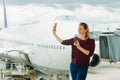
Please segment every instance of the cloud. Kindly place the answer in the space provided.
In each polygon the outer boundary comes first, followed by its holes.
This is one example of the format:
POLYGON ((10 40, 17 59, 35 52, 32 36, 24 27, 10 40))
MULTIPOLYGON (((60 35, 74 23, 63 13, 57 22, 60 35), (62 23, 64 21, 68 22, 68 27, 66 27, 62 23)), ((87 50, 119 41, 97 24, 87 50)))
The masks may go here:
MULTIPOLYGON (((63 7, 67 9, 74 9, 80 5, 83 4, 95 6, 103 6, 109 8, 120 8, 120 0, 7 0, 7 4, 10 5, 23 5, 34 4, 32 3, 37 4, 45 4, 51 6, 55 6, 55 4, 61 5, 63 7)), ((2 0, 1 1, 2 3, 2 0)))
MULTIPOLYGON (((59 4, 54 4, 53 6, 49 5, 41 4, 42 5, 36 4, 31 4, 29 5, 21 5, 23 6, 17 5, 8 5, 7 8, 8 21, 8 25, 12 26, 17 25, 26 20, 26 19, 36 15, 40 15, 41 13, 49 11, 49 10, 53 10, 54 11, 59 9, 63 10, 67 10, 76 15, 80 22, 86 22, 92 24, 118 24, 120 20, 119 13, 120 13, 120 9, 116 8, 112 8, 106 9, 108 8, 100 5, 97 6, 85 4, 78 4, 77 6, 79 7, 76 7, 75 6, 77 5, 74 4, 73 4, 74 6, 72 7, 75 7, 75 8, 71 8, 70 10, 69 6, 70 6, 69 4, 67 5, 61 4, 63 5, 59 4), (68 7, 69 9, 67 9, 68 7)), ((3 25, 3 10, 0 10, 0 15, 1 13, 0 20, 0 26, 3 25)), ((0 6, 1 9, 4 7, 0 6)))
MULTIPOLYGON (((45 11, 46 12, 52 9, 52 7, 48 7, 43 5, 44 6, 40 6, 28 5, 19 6, 13 5, 9 5, 6 7, 7 13, 7 18, 9 27, 10 26, 17 26, 21 24, 21 23, 27 19, 29 19, 29 18, 38 14, 42 15, 42 13, 43 15, 45 11)), ((4 14, 3 10, 0 10, 0 15, 1 13, 0 19, 0 23, 1 21, 0 26, 0 27, 4 25, 4 14)), ((0 6, 1 9, 3 9, 3 6, 0 6)))
POLYGON ((99 23, 97 24, 104 23, 109 23, 107 24, 114 23, 119 23, 120 19, 119 15, 119 11, 116 10, 116 12, 112 12, 103 7, 99 6, 84 5, 83 4, 81 8, 76 8, 74 11, 76 15, 77 15, 80 20, 86 21, 92 23, 99 23))

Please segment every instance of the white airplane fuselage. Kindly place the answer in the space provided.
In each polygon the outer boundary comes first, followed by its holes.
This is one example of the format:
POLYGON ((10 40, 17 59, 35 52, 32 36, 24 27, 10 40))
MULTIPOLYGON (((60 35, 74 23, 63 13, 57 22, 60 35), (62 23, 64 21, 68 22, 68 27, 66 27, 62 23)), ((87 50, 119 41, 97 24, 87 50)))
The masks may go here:
MULTIPOLYGON (((41 19, 37 18, 37 20, 29 21, 26 26, 24 23, 24 25, 14 29, 6 28, 8 29, 3 29, 0 33, 0 48, 3 48, 7 50, 18 50, 26 52, 31 63, 35 69, 43 72, 50 73, 61 73, 68 72, 69 70, 69 65, 71 61, 71 46, 66 46, 61 44, 57 41, 53 35, 52 30, 55 20, 54 22, 54 18, 59 15, 57 13, 58 13, 61 15, 63 15, 63 12, 60 14, 60 12, 59 12, 52 14, 44 15, 40 17, 41 19), (48 19, 45 19, 46 18, 48 19)), ((74 37, 74 35, 78 33, 77 31, 79 24, 79 23, 73 20, 67 21, 68 20, 64 21, 65 20, 61 21, 57 20, 58 25, 57 28, 57 33, 63 40, 65 39, 69 39, 74 37)), ((19 58, 18 53, 13 53, 15 54, 9 53, 7 54, 11 57, 19 58)), ((95 52, 97 53, 99 52, 98 48, 96 48, 95 52)), ((99 47, 99 45, 96 46, 99 47)), ((67 15, 66 17, 68 17, 67 15)), ((59 20, 59 17, 58 18, 59 20)))

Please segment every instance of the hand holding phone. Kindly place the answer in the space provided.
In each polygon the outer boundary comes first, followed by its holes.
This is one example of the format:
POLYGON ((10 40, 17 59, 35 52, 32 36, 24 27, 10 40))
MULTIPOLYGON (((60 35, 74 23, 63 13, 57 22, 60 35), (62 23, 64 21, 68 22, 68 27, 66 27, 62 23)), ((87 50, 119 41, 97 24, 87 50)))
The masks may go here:
POLYGON ((57 23, 55 23, 53 27, 53 32, 55 35, 56 31, 57 23))

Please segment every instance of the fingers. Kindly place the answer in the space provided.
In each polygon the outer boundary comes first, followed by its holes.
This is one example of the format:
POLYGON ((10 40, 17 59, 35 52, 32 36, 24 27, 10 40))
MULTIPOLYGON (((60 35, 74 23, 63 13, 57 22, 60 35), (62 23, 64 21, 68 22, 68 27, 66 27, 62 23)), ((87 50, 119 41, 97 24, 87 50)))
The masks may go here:
POLYGON ((77 47, 81 46, 79 41, 77 39, 74 43, 75 46, 77 47))
POLYGON ((77 40, 76 39, 75 44, 78 44, 80 42, 77 40))
POLYGON ((79 50, 80 45, 81 46, 78 40, 76 40, 74 44, 79 50))
POLYGON ((74 45, 78 45, 79 43, 79 41, 77 39, 74 43, 74 45))
POLYGON ((53 26, 53 31, 56 32, 56 26, 53 26))

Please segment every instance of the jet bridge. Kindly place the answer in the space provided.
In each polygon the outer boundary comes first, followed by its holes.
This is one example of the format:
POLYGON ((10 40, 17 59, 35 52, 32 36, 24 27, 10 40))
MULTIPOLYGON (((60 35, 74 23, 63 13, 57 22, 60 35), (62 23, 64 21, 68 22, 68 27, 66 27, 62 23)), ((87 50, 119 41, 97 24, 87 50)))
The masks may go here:
POLYGON ((112 32, 106 32, 101 34, 99 39, 100 41, 100 56, 101 58, 109 61, 110 62, 116 62, 120 61, 120 30, 112 32))

